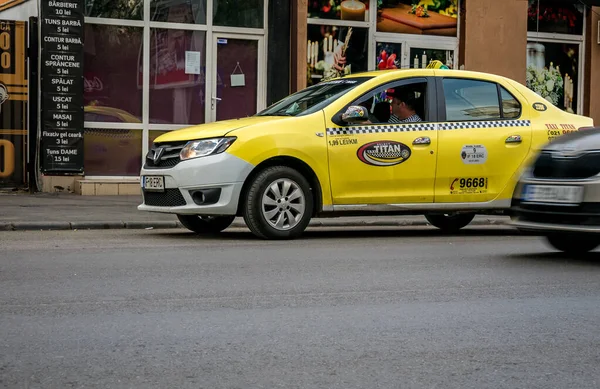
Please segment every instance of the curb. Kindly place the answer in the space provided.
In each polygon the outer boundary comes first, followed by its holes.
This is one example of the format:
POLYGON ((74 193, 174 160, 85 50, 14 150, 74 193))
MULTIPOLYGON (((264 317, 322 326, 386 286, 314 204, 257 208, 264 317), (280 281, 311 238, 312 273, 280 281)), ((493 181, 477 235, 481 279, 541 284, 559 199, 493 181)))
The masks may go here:
MULTIPOLYGON (((104 221, 54 222, 30 222, 22 221, 20 222, 0 222, 0 231, 69 230, 88 230, 111 229, 165 229, 184 228, 178 221, 132 221, 128 222, 120 221, 108 222, 104 221)), ((309 227, 381 227, 432 226, 426 221, 359 221, 348 221, 331 219, 322 221, 320 220, 313 220, 309 223, 309 227)), ((475 220, 468 225, 472 226, 508 225, 507 221, 486 219, 484 220, 475 220)), ((246 224, 242 221, 234 221, 229 228, 247 228, 246 224)))

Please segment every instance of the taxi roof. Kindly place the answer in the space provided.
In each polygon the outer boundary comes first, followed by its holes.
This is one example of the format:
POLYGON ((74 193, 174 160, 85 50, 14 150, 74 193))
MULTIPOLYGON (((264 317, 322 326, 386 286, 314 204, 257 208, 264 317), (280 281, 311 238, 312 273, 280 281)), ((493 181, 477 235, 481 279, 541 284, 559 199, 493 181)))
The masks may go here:
POLYGON ((386 78, 391 78, 399 76, 444 76, 471 77, 497 81, 501 79, 507 80, 506 77, 490 73, 474 71, 447 69, 406 68, 402 69, 396 69, 374 70, 357 73, 353 73, 335 79, 346 79, 364 77, 371 77, 379 79, 386 78))

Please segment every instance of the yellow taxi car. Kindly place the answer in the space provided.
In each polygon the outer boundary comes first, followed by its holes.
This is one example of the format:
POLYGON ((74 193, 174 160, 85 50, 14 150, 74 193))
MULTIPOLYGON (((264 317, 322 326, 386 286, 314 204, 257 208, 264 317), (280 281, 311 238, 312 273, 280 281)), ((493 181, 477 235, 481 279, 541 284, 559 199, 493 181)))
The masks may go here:
POLYGON ((469 224, 477 213, 497 213, 509 210, 514 189, 522 169, 542 146, 562 134, 593 126, 593 119, 564 112, 518 82, 494 74, 446 69, 403 69, 360 73, 322 82, 293 94, 251 117, 198 125, 164 134, 155 139, 141 170, 143 201, 138 210, 176 214, 185 227, 199 233, 214 233, 226 229, 237 216, 242 216, 255 236, 267 239, 288 239, 300 237, 312 217, 423 214, 431 224, 445 231, 455 231, 469 224))

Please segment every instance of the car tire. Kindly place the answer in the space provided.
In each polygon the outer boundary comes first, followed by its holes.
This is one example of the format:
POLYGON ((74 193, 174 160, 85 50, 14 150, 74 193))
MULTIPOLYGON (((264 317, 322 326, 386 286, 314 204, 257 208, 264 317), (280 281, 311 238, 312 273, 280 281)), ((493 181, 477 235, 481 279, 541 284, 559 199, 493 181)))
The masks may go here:
POLYGON ((469 224, 475 217, 475 213, 466 213, 444 214, 439 214, 426 214, 425 217, 429 223, 438 228, 444 232, 455 232, 461 229, 469 224))
POLYGON ((566 234, 555 234, 546 236, 546 239, 551 246, 560 251, 570 254, 583 254, 593 250, 600 245, 600 238, 593 236, 585 236, 566 234))
POLYGON ((302 235, 309 223, 313 212, 314 203, 310 184, 306 178, 295 169, 285 166, 275 166, 266 168, 257 174, 251 181, 243 201, 243 217, 248 227, 255 236, 264 239, 295 239, 302 235))
POLYGON ((236 216, 211 216, 189 215, 177 215, 177 217, 184 227, 198 234, 216 234, 221 232, 230 226, 234 220, 236 216))

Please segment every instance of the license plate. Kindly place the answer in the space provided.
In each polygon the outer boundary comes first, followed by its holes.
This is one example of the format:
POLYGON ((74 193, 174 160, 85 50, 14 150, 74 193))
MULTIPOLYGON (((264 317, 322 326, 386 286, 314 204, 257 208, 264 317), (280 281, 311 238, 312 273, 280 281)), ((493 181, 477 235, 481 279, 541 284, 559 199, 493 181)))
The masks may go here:
POLYGON ((164 191, 164 177, 162 176, 144 176, 142 182, 142 187, 147 191, 164 191))
POLYGON ((524 188, 523 199, 526 202, 550 203, 559 204, 578 204, 582 202, 583 196, 583 187, 579 186, 562 186, 540 185, 528 185, 524 188))

